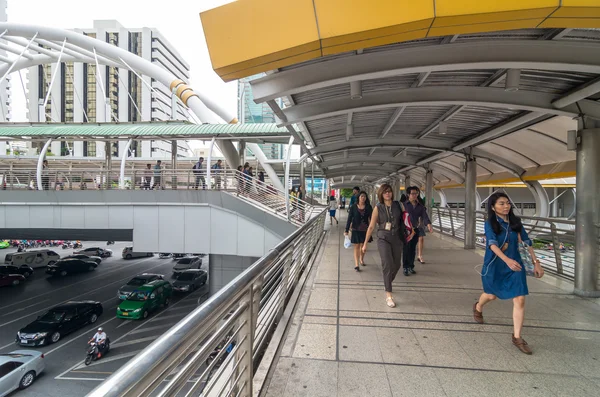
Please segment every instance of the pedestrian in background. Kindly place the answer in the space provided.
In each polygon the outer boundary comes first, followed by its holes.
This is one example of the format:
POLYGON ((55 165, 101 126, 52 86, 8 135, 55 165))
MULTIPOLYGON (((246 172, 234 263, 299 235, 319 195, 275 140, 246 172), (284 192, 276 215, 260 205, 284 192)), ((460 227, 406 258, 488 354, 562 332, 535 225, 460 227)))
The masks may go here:
POLYGON ((143 189, 146 190, 151 190, 151 181, 153 173, 151 167, 152 167, 150 163, 148 163, 147 165, 146 163, 146 168, 143 173, 143 179, 144 177, 143 184, 143 189))
POLYGON ((153 170, 154 176, 154 182, 153 189, 156 188, 160 188, 161 186, 161 172, 162 174, 161 160, 157 160, 156 165, 155 165, 153 170))
POLYGON ((357 272, 360 271, 359 265, 365 266, 364 259, 365 252, 361 250, 363 244, 371 241, 366 241, 366 235, 370 224, 373 211, 366 192, 362 191, 359 194, 357 203, 350 207, 344 235, 348 236, 351 227, 351 243, 353 244, 354 254, 354 268, 357 272))
MULTIPOLYGON (((407 188, 408 200, 404 203, 405 209, 410 216, 410 220, 415 229, 417 230, 419 226, 427 227, 429 232, 433 233, 432 226, 425 207, 418 202, 418 197, 420 190, 415 186, 407 188)), ((408 242, 403 254, 403 272, 406 277, 417 272, 414 269, 414 262, 416 255, 416 249, 418 242, 418 238, 413 238, 408 242)))
POLYGON ((202 181, 202 188, 205 189, 206 187, 206 183, 204 175, 203 167, 204 159, 203 157, 200 157, 197 163, 194 164, 193 168, 193 172, 195 176, 195 189, 197 190, 199 187, 200 181, 202 181))
POLYGON ((212 167, 212 172, 214 173, 215 187, 217 190, 221 189, 221 180, 222 160, 218 160, 212 167))
POLYGON ((336 199, 334 195, 330 196, 329 204, 330 224, 331 225, 333 224, 333 220, 335 220, 337 225, 339 223, 336 217, 336 213, 338 206, 337 200, 336 199))
MULTIPOLYGON (((416 257, 418 261, 422 264, 425 264, 425 261, 423 260, 424 240, 426 233, 424 225, 423 226, 422 224, 418 226, 417 231, 418 242, 417 243, 417 253, 416 257)), ((427 210, 426 203, 424 199, 419 195, 417 196, 420 204, 425 207, 426 211, 427 210)))
POLYGON ((519 217, 514 214, 509 198, 505 193, 498 192, 493 194, 488 200, 488 215, 484 227, 486 239, 486 248, 482 273, 482 283, 484 292, 480 295, 479 299, 473 306, 474 320, 480 324, 484 324, 483 313, 483 306, 498 298, 503 300, 512 299, 513 303, 513 326, 512 343, 522 352, 529 355, 533 352, 521 335, 524 318, 525 295, 528 295, 528 290, 526 273, 519 249, 520 241, 528 245, 528 252, 534 265, 534 274, 536 278, 541 278, 545 273, 537 258, 530 239, 519 217))

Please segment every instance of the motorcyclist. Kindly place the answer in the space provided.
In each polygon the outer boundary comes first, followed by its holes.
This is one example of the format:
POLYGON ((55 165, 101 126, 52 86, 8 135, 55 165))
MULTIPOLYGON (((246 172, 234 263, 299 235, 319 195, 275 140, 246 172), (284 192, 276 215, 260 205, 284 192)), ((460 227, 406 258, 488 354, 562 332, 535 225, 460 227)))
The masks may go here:
POLYGON ((91 344, 92 342, 96 342, 98 349, 98 354, 97 359, 101 358, 101 356, 105 349, 107 337, 107 334, 104 332, 102 327, 99 327, 97 331, 93 336, 88 342, 88 344, 91 344))

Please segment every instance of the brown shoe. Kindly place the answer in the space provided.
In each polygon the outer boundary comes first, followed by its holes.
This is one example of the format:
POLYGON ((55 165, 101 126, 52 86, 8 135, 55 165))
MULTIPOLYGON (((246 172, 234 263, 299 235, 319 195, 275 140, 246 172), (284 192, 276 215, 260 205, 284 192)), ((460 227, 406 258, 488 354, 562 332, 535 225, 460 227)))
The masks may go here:
POLYGON ((526 341, 522 338, 515 338, 513 333, 512 340, 513 344, 522 352, 525 354, 530 355, 532 354, 532 350, 529 347, 526 341))
POLYGON ((482 324, 484 323, 483 315, 482 312, 478 311, 476 307, 478 302, 476 302, 473 306, 473 313, 474 319, 477 323, 482 324))

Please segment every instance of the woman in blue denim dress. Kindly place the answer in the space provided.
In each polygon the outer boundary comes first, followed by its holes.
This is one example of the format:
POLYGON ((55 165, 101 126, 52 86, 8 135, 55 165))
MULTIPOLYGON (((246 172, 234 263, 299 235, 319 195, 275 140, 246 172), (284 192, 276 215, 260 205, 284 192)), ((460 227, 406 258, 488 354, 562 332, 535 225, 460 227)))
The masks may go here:
POLYGON ((496 299, 513 299, 513 331, 512 342, 520 351, 526 354, 532 354, 531 350, 521 335, 524 318, 525 297, 528 293, 526 272, 519 253, 519 239, 529 246, 528 250, 534 264, 534 273, 537 278, 543 277, 544 272, 532 247, 532 243, 519 218, 513 212, 508 196, 503 193, 496 193, 489 197, 488 218, 485 224, 486 249, 482 271, 482 282, 484 291, 477 302, 473 306, 474 320, 480 324, 484 323, 482 310, 484 305, 496 299))

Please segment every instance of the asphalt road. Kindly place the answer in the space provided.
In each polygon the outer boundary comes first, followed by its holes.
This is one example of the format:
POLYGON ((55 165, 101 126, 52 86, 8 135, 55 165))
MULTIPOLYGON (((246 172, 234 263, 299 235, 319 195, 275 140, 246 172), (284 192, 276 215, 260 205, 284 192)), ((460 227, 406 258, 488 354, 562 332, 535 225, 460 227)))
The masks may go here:
MULTIPOLYGON (((81 397, 85 395, 159 336, 203 302, 208 296, 208 286, 186 295, 174 294, 169 307, 155 311, 145 320, 132 320, 116 319, 115 312, 119 302, 116 296, 118 288, 137 274, 145 272, 164 274, 166 280, 171 280, 171 270, 175 263, 171 258, 159 259, 157 254, 153 257, 127 260, 121 258, 121 251, 128 243, 118 243, 106 247, 105 242, 84 242, 84 247, 98 246, 112 249, 115 256, 103 260, 95 271, 61 278, 48 278, 42 269, 36 269, 36 273, 21 286, 0 288, 0 353, 5 353, 18 349, 34 349, 45 353, 46 370, 32 386, 25 391, 15 392, 10 396, 42 396, 81 397), (72 300, 93 300, 102 302, 104 312, 95 325, 89 325, 69 335, 64 336, 58 343, 47 346, 34 348, 20 347, 14 343, 17 331, 53 306, 72 300), (87 343, 99 325, 103 327, 111 340, 111 350, 106 356, 88 366, 83 365, 87 343)), ((71 254, 72 250, 55 249, 61 256, 71 254)), ((0 250, 1 260, 14 249, 0 250)), ((208 255, 203 260, 203 268, 208 269, 208 255)))

